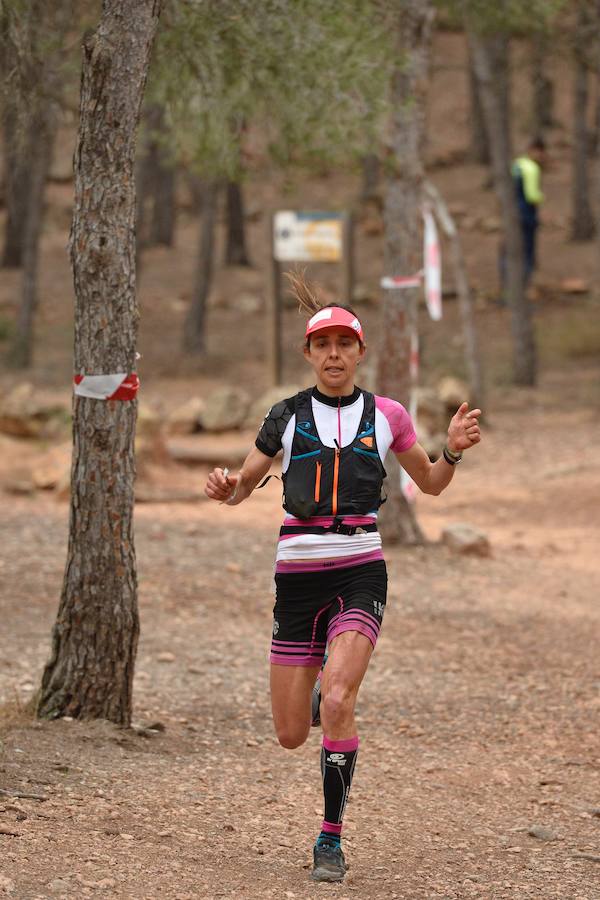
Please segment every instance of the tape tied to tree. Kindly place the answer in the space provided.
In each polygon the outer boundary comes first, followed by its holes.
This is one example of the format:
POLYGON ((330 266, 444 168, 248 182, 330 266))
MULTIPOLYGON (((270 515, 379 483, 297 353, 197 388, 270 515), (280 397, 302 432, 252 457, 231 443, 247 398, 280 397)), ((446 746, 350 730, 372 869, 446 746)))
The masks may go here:
POLYGON ((106 375, 74 375, 74 393, 79 396, 101 400, 112 400, 129 401, 135 399, 140 385, 139 376, 135 373, 118 373, 106 375))
POLYGON ((380 285, 383 289, 392 290, 416 288, 420 287, 423 281, 424 272, 422 270, 410 276, 386 276, 381 278, 380 285))

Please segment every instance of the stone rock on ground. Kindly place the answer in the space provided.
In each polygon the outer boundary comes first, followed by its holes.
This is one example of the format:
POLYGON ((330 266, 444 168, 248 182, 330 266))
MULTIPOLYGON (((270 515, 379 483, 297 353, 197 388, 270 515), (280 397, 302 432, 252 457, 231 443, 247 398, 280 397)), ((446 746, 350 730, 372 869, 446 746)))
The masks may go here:
POLYGON ((418 388, 416 392, 417 394, 417 422, 421 434, 434 434, 447 431, 448 424, 446 410, 444 403, 439 397, 436 391, 430 388, 418 388))
POLYGON ((264 306, 263 298, 259 295, 248 292, 242 292, 234 297, 230 303, 231 308, 241 313, 252 314, 260 312, 264 306))
POLYGON ((192 434, 200 430, 203 412, 205 408, 205 404, 203 399, 199 397, 192 397, 183 404, 177 407, 168 414, 166 422, 166 427, 169 434, 192 434))
POLYGON ((136 426, 136 436, 153 437, 160 433, 163 427, 163 417, 155 407, 142 401, 138 405, 138 412, 136 426))
POLYGON ((453 416, 463 401, 470 401, 470 389, 466 382, 453 376, 446 376, 439 381, 437 388, 437 394, 440 400, 444 405, 448 415, 453 416))
POLYGON ((487 557, 491 556, 491 545, 485 533, 474 527, 465 523, 455 523, 445 528, 442 533, 442 541, 453 553, 467 555, 471 555, 483 557, 487 557))
POLYGON ((23 382, 7 393, 0 404, 0 432, 17 437, 34 438, 47 438, 57 435, 68 426, 71 414, 71 407, 68 401, 52 397, 37 389, 29 382, 23 382))
POLYGON ((200 419, 202 428, 208 431, 224 431, 241 427, 246 419, 250 405, 250 398, 247 392, 241 388, 227 386, 214 390, 207 398, 200 419))
POLYGON ((541 825, 535 824, 528 828, 528 834, 533 837, 543 841, 554 841, 558 839, 558 837, 552 829, 541 825))
POLYGON ((303 388, 296 384, 289 384, 275 387, 269 389, 260 396, 257 400, 252 403, 246 422, 247 427, 254 429, 259 427, 267 413, 274 404, 285 398, 292 397, 303 388))
POLYGON ((574 277, 572 278, 565 278, 560 283, 560 290, 565 293, 570 294, 584 294, 589 292, 591 285, 583 279, 574 277))
POLYGON ((46 490, 54 489, 70 477, 72 445, 70 441, 51 449, 44 456, 32 469, 31 478, 33 484, 37 489, 46 490))

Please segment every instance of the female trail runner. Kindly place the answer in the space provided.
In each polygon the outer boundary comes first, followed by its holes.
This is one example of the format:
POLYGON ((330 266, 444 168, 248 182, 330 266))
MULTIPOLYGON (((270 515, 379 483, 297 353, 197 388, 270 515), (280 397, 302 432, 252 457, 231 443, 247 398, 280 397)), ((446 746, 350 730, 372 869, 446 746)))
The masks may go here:
POLYGON ((271 695, 274 726, 281 746, 292 750, 306 741, 312 724, 321 723, 323 734, 321 757, 324 798, 324 819, 314 847, 313 880, 341 882, 347 869, 341 846, 342 821, 356 764, 359 742, 354 714, 356 698, 379 633, 386 603, 387 575, 377 523, 386 454, 391 450, 422 492, 437 495, 448 486, 463 452, 480 441, 479 409, 470 410, 465 401, 450 422, 444 454, 433 464, 417 441, 411 417, 398 402, 366 392, 355 385, 356 369, 366 354, 362 325, 350 307, 335 305, 320 307, 311 289, 299 274, 289 278, 300 305, 311 313, 305 332, 304 356, 316 375, 316 386, 273 405, 262 424, 254 445, 237 475, 217 467, 210 473, 205 489, 209 498, 234 506, 246 499, 268 473, 275 455, 283 449, 284 520, 277 549, 275 573, 276 595, 271 652, 271 695))

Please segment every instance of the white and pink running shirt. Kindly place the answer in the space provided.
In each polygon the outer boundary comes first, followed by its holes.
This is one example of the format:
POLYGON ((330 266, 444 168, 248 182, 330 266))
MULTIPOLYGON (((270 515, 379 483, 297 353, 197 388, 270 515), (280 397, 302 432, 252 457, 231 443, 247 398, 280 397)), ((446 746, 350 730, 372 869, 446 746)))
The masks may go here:
MULTIPOLYGON (((350 535, 343 535, 330 532, 322 535, 309 534, 287 535, 279 538, 275 567, 278 572, 311 571, 322 568, 318 561, 335 559, 337 567, 351 566, 383 558, 379 532, 350 535)), ((355 439, 362 417, 364 405, 363 392, 356 386, 352 395, 340 398, 325 396, 314 386, 312 394, 312 409, 319 438, 324 445, 333 448, 338 437, 338 405, 340 414, 341 436, 340 446, 347 446, 355 439)), ((411 449, 417 439, 413 423, 409 414, 401 404, 388 398, 375 396, 376 411, 375 418, 376 445, 383 463, 389 450, 398 453, 411 449)), ((289 465, 296 422, 295 411, 295 396, 275 404, 267 413, 256 440, 256 447, 268 456, 274 457, 279 451, 283 450, 282 471, 286 472, 289 465)), ((284 525, 309 525, 330 524, 333 517, 326 517, 302 520, 286 514, 284 525)), ((344 521, 350 524, 372 523, 378 514, 374 511, 367 516, 344 517, 344 521)))

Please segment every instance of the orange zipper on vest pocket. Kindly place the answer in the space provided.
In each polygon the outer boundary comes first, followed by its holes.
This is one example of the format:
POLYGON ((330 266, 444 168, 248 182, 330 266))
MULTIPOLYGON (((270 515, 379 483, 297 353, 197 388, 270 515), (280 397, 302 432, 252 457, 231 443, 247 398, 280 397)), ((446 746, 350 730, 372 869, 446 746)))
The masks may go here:
POLYGON ((321 472, 322 466, 321 462, 316 462, 316 470, 315 483, 314 498, 315 502, 319 502, 320 498, 320 494, 321 472))
POLYGON ((338 491, 339 462, 340 451, 338 447, 335 452, 334 470, 333 477, 332 507, 332 515, 337 516, 337 505, 338 499, 337 495, 338 491))

